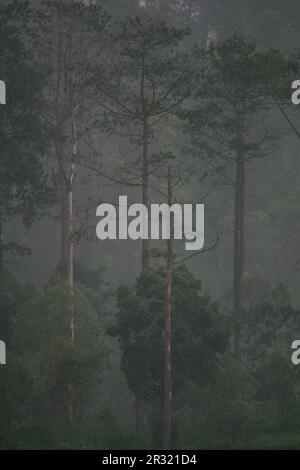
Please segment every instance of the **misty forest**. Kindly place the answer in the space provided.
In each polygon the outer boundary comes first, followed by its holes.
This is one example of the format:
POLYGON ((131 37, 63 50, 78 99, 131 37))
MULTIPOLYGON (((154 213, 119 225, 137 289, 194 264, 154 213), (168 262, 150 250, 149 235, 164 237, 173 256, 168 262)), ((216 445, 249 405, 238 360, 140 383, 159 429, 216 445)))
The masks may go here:
POLYGON ((300 5, 298 0, 40 0, 0 1, 0 78, 6 85, 6 104, 0 104, 0 340, 6 344, 6 365, 0 365, 0 449, 300 449, 300 368, 292 363, 292 344, 300 335, 300 112, 292 102, 292 83, 300 77, 300 5), (100 240, 96 237, 97 207, 104 202, 117 206, 120 196, 127 196, 129 204, 205 204, 205 244, 201 250, 187 251, 183 240, 100 240))

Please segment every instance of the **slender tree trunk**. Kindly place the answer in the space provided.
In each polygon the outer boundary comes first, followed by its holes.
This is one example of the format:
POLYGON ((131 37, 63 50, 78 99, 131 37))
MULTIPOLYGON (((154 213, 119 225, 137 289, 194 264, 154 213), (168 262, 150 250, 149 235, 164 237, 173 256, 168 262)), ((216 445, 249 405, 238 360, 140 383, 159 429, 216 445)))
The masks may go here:
MULTIPOLYGON (((69 316, 70 340, 71 344, 74 345, 75 335, 74 314, 73 291, 74 284, 73 271, 74 252, 73 235, 73 189, 71 183, 68 189, 67 200, 68 213, 67 228, 68 237, 67 242, 67 282, 70 288, 70 294, 72 298, 70 303, 69 316)), ((72 383, 68 383, 68 419, 69 423, 72 423, 74 419, 74 388, 72 383)))
POLYGON ((60 202, 60 230, 61 234, 60 241, 60 282, 68 282, 68 219, 69 221, 68 212, 68 176, 67 165, 65 159, 66 148, 63 142, 63 128, 59 132, 59 136, 55 144, 56 157, 58 166, 58 178, 60 202))
MULTIPOLYGON (((68 162, 65 158, 63 153, 67 151, 62 143, 63 138, 56 145, 56 149, 59 171, 60 194, 61 216, 61 281, 66 283, 70 289, 70 295, 73 296, 74 280, 74 235, 73 206, 73 188, 75 172, 75 166, 77 151, 77 139, 76 132, 75 113, 71 118, 71 137, 72 139, 71 156, 68 156, 68 162)), ((67 419, 70 424, 74 419, 74 389, 73 384, 69 383, 68 388, 67 419)), ((69 337, 71 344, 74 344, 75 336, 74 307, 73 301, 71 301, 69 311, 69 337)))
MULTIPOLYGON (((148 120, 145 116, 143 126, 143 156, 142 179, 143 189, 142 200, 143 204, 147 207, 149 215, 149 135, 148 120)), ((142 272, 146 272, 149 268, 149 241, 149 239, 142 240, 142 272)))
MULTIPOLYGON (((171 318, 172 312, 171 298, 172 290, 173 264, 173 223, 171 220, 171 234, 170 238, 167 242, 167 264, 165 284, 165 324, 164 347, 164 418, 163 441, 164 450, 171 449, 172 416, 172 355, 171 357, 172 343, 171 318)), ((172 197, 171 174, 170 166, 168 169, 168 203, 170 207, 172 204, 172 197)))
MULTIPOLYGON (((68 187, 67 204, 68 210, 67 235, 67 281, 70 288, 71 297, 73 297, 74 282, 74 238, 73 205, 73 185, 75 174, 75 168, 77 153, 77 138, 76 127, 75 110, 72 115, 71 122, 72 145, 72 149, 68 180, 68 187)), ((72 383, 69 383, 68 388, 69 395, 68 400, 68 419, 71 424, 74 419, 74 388, 72 383)), ((75 337, 75 329, 74 306, 73 299, 70 305, 70 340, 72 345, 74 345, 75 337)))
POLYGON ((237 140, 238 142, 236 155, 237 159, 236 168, 235 212, 234 235, 234 353, 237 358, 239 358, 241 353, 241 334, 244 293, 244 285, 245 253, 245 154, 244 131, 244 114, 238 118, 238 127, 237 140))
MULTIPOLYGON (((143 144, 142 167, 142 203, 147 207, 149 215, 149 144, 149 136, 148 119, 145 115, 143 123, 143 144)), ((136 431, 138 442, 141 444, 143 440, 143 435, 145 434, 146 416, 146 404, 144 400, 136 395, 135 400, 136 431)), ((146 273, 149 269, 149 240, 142 240, 142 273, 146 273)))
MULTIPOLYGON (((65 19, 63 11, 57 8, 57 32, 56 81, 54 93, 54 107, 58 133, 56 144, 57 161, 59 172, 61 216, 61 281, 68 285, 70 292, 70 304, 67 311, 68 339, 74 346, 75 334, 74 303, 73 299, 74 279, 74 233, 73 194, 77 152, 76 116, 78 107, 79 90, 78 86, 80 81, 76 70, 78 57, 76 54, 78 47, 74 41, 76 32, 76 22, 74 18, 66 30, 64 30, 65 19), (66 134, 71 142, 71 149, 66 146, 65 139, 66 134), (67 122, 70 127, 66 129, 67 122)), ((67 386, 67 403, 66 410, 68 422, 72 423, 74 419, 74 386, 70 382, 67 386)))
MULTIPOLYGON (((77 153, 77 138, 76 123, 75 110, 72 115, 71 127, 72 139, 72 152, 71 157, 69 178, 68 199, 68 263, 67 265, 68 283, 73 294, 74 282, 74 231, 73 208, 73 187, 75 174, 77 153)), ((73 301, 71 305, 70 326, 70 338, 73 345, 75 338, 74 311, 74 306, 73 301)))
MULTIPOLYGON (((67 211, 68 215, 67 226, 67 282, 71 289, 73 288, 74 284, 73 259, 74 253, 74 245, 72 237, 73 237, 73 188, 71 183, 67 194, 67 211)), ((70 335, 73 337, 73 334, 70 335)))
POLYGON ((68 198, 68 192, 65 181, 63 175, 60 174, 60 214, 61 236, 60 251, 61 249, 60 258, 60 278, 61 282, 67 282, 68 276, 67 270, 68 262, 67 263, 68 257, 68 202, 67 204, 68 198))

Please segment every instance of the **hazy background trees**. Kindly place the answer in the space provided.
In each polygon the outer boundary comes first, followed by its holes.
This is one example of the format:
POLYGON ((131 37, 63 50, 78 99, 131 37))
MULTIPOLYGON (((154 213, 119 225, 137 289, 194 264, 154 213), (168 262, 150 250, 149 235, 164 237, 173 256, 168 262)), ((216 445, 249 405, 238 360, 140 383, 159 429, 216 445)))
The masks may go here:
POLYGON ((300 407, 298 371, 290 362, 291 344, 299 330, 299 160, 298 139, 277 104, 282 104, 297 125, 299 113, 290 104, 290 81, 299 78, 296 56, 290 57, 297 48, 299 9, 297 2, 230 0, 167 0, 75 2, 66 0, 59 2, 2 2, 1 15, 0 77, 8 84, 7 106, 0 106, 0 206, 1 236, 0 259, 0 336, 8 345, 8 365, 0 368, 0 448, 108 448, 163 445, 164 333, 166 246, 162 243, 147 245, 132 241, 95 241, 96 207, 101 201, 116 203, 119 195, 127 194, 133 202, 167 202, 167 166, 172 167, 172 197, 178 202, 206 203, 206 247, 216 246, 181 263, 182 251, 172 246, 172 293, 169 304, 172 323, 172 447, 299 447, 300 407), (142 421, 136 418, 142 410, 142 421))

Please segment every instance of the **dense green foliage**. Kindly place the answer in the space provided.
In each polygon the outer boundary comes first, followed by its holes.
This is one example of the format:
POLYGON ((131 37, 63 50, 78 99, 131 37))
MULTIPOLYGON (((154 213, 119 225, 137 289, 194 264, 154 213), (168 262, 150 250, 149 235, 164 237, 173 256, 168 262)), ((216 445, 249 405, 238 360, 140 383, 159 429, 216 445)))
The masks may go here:
MULTIPOLYGON (((119 336, 122 353, 122 368, 126 375, 129 386, 135 394, 150 400, 161 396, 163 388, 163 336, 164 322, 163 318, 164 298, 164 269, 142 275, 137 281, 136 286, 133 290, 127 287, 118 288, 118 306, 117 323, 111 327, 110 333, 119 336)), ((190 380, 196 383, 206 385, 218 364, 218 359, 226 349, 228 339, 225 319, 218 310, 218 305, 211 302, 209 296, 200 294, 201 285, 186 268, 180 268, 174 273, 173 296, 173 356, 174 366, 173 377, 175 389, 179 391, 186 388, 190 380)))

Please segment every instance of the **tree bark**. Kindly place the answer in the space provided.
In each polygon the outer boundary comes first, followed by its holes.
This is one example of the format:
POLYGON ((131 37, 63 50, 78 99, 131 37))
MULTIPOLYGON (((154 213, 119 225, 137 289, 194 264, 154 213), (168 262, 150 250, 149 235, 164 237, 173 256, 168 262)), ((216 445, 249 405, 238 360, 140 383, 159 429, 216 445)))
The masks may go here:
MULTIPOLYGON (((143 156, 142 179, 143 189, 142 200, 143 204, 147 207, 149 215, 149 135, 148 120, 145 116, 143 124, 143 156)), ((142 272, 146 272, 149 268, 149 240, 145 238, 142 242, 142 272)))
MULTIPOLYGON (((63 141, 63 131, 60 139, 56 144, 56 150, 59 172, 61 223, 61 264, 60 268, 61 274, 61 282, 65 282, 69 286, 70 290, 71 300, 69 310, 69 338, 72 345, 74 345, 75 337, 74 305, 72 300, 74 284, 74 232, 73 209, 73 191, 77 150, 77 138, 76 131, 75 110, 71 117, 71 154, 64 148, 63 141), (67 151, 67 161, 63 154, 67 151)), ((74 421, 74 390, 73 386, 70 382, 68 385, 68 393, 67 416, 70 423, 74 421)))
POLYGON ((241 333, 244 298, 244 284, 245 254, 245 154, 244 131, 244 115, 242 114, 238 119, 237 127, 236 176, 235 205, 234 238, 234 353, 237 358, 240 358, 241 352, 241 333))
MULTIPOLYGON (((69 177, 68 200, 68 262, 67 267, 68 283, 71 290, 71 294, 73 294, 74 282, 74 231, 73 208, 73 187, 75 174, 77 153, 77 142, 76 119, 75 115, 76 111, 75 109, 72 114, 71 123, 72 145, 72 152, 71 157, 69 177)), ((75 338, 74 311, 74 305, 72 301, 71 305, 70 326, 70 338, 73 345, 75 338)))
MULTIPOLYGON (((150 202, 149 197, 149 169, 150 165, 149 158, 149 126, 146 101, 145 98, 145 68, 144 57, 140 90, 141 96, 141 106, 143 118, 142 125, 142 146, 143 144, 142 153, 142 202, 148 211, 148 218, 149 216, 149 206, 150 202)), ((146 404, 144 400, 138 396, 135 396, 135 403, 136 431, 138 443, 140 444, 143 442, 145 432, 146 416, 146 404)), ((142 273, 146 273, 149 269, 149 263, 150 259, 149 252, 149 239, 142 239, 142 264, 141 268, 142 273)), ((147 5, 145 2, 145 6, 147 9, 147 5)), ((149 225, 149 218, 148 223, 149 225)))
POLYGON ((67 205, 68 197, 68 191, 64 175, 61 171, 59 175, 60 197, 60 218, 61 232, 60 255, 60 278, 61 282, 67 282, 68 276, 67 268, 68 264, 67 260, 68 258, 68 203, 67 205))
MULTIPOLYGON (((167 242, 167 263, 165 285, 165 324, 164 347, 164 418, 163 441, 163 445, 164 449, 171 449, 172 417, 172 355, 171 357, 172 349, 172 332, 171 328, 172 312, 171 298, 172 292, 173 262, 173 221, 171 221, 171 231, 170 238, 167 242)), ((172 204, 172 197, 171 174, 170 166, 168 169, 168 203, 170 207, 172 204)))
MULTIPOLYGON (((73 298, 74 280, 74 236, 73 229, 74 231, 73 220, 73 186, 75 174, 75 168, 77 153, 77 139, 76 126, 75 109, 72 114, 71 121, 72 148, 70 165, 68 177, 68 185, 67 204, 68 210, 67 233, 67 281, 70 288, 71 301, 70 306, 70 340, 72 345, 74 345, 75 337, 75 329, 74 306, 73 298)), ((68 419, 71 424, 74 419, 74 388, 72 383, 68 383, 68 419)))
MULTIPOLYGON (((143 144, 142 167, 142 203, 147 207, 149 215, 149 138, 148 119, 145 115, 143 122, 143 144)), ((145 432, 146 416, 146 408, 145 401, 136 395, 135 400, 136 433, 139 444, 141 444, 143 440, 143 436, 145 432)), ((142 273, 146 273, 149 269, 149 240, 144 239, 146 240, 142 240, 142 273)))

